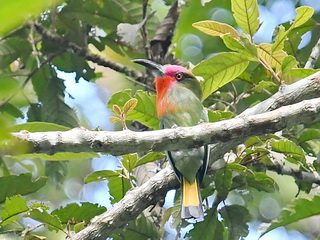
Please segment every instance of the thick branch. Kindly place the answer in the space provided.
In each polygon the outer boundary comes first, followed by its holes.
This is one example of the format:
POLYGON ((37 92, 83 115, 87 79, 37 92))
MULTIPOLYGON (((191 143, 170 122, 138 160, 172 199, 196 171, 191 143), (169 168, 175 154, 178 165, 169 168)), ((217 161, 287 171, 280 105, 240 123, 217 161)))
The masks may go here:
POLYGON ((90 131, 78 128, 63 132, 40 132, 32 133, 24 131, 12 134, 18 139, 30 145, 30 152, 53 154, 57 152, 106 152, 115 155, 119 155, 136 152, 173 150, 185 148, 199 147, 205 144, 220 143, 226 143, 234 140, 242 142, 251 136, 260 135, 274 132, 300 124, 308 124, 315 120, 320 119, 320 98, 310 100, 306 100, 296 104, 282 107, 274 111, 257 115, 238 118, 212 123, 203 123, 193 127, 181 127, 177 128, 143 132, 123 131, 116 132, 112 131, 90 131))
POLYGON ((314 68, 317 61, 319 57, 320 53, 320 39, 319 39, 315 46, 313 48, 310 55, 308 60, 306 64, 305 63, 305 68, 314 68))
POLYGON ((166 192, 171 188, 176 187, 178 183, 171 168, 167 167, 161 171, 155 176, 138 188, 132 190, 127 193, 124 198, 111 209, 104 213, 95 217, 91 222, 90 225, 71 238, 74 240, 95 240, 106 239, 107 236, 110 236, 113 231, 127 224, 130 220, 134 219, 146 208, 151 205, 156 203, 165 196, 166 192))

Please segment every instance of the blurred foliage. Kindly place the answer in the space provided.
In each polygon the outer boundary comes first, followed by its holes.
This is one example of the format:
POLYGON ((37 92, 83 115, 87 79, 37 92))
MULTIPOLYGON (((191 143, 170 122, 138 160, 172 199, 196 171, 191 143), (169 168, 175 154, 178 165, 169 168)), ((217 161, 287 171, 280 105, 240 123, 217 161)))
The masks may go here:
MULTIPOLYGON (((67 193, 58 192, 52 185, 61 186, 70 179, 78 177, 86 184, 107 181, 111 205, 119 202, 128 191, 138 185, 135 171, 139 166, 164 158, 165 154, 152 152, 142 156, 133 153, 117 157, 118 163, 114 169, 91 172, 87 160, 102 156, 96 153, 57 153, 53 155, 28 153, 28 146, 16 144, 9 133, 19 131, 41 132, 54 131, 65 131, 80 126, 79 113, 66 104, 66 97, 65 80, 58 77, 58 71, 75 73, 75 81, 94 81, 101 76, 86 59, 88 49, 112 62, 120 62, 125 67, 122 73, 131 68, 142 69, 129 61, 134 58, 147 58, 150 52, 149 43, 174 2, 169 0, 132 1, 124 0, 114 1, 106 0, 28 1, 5 1, 1 2, 0 17, 2 24, 0 28, 0 132, 0 150, 11 144, 18 147, 11 153, 0 153, 0 234, 18 235, 38 239, 48 236, 48 232, 35 233, 38 227, 29 228, 25 220, 31 218, 46 226, 49 231, 59 231, 69 236, 71 230, 77 232, 85 227, 93 217, 106 211, 105 207, 69 197, 67 193), (71 203, 59 208, 56 203, 67 202, 71 203), (45 197, 38 197, 45 192, 45 197)), ((314 69, 303 69, 312 48, 320 36, 319 26, 320 14, 298 1, 294 1, 296 9, 295 16, 274 28, 272 41, 259 42, 254 39, 263 26, 259 9, 268 7, 276 1, 238 0, 209 1, 203 6, 201 1, 187 1, 182 7, 170 49, 175 57, 185 63, 189 62, 194 74, 202 78, 201 83, 204 94, 204 105, 209 108, 209 118, 211 122, 232 118, 246 109, 266 99, 278 90, 281 84, 289 84, 314 73, 319 67, 319 60, 314 69), (304 48, 300 47, 302 36, 311 31, 311 40, 304 48)), ((196 223, 180 220, 179 191, 176 191, 175 205, 164 211, 163 215, 152 212, 150 217, 141 214, 138 218, 113 233, 112 239, 149 239, 172 238, 164 223, 169 222, 177 231, 177 236, 198 239, 242 239, 250 234, 249 224, 271 222, 264 234, 280 226, 298 229, 311 239, 318 237, 320 233, 320 226, 311 233, 291 224, 313 216, 319 216, 319 201, 317 185, 299 178, 305 173, 316 177, 320 169, 319 154, 320 124, 315 123, 309 126, 300 125, 276 134, 252 137, 228 155, 228 164, 214 174, 206 177, 202 194, 210 199, 217 199, 211 206, 207 206, 204 221, 196 223), (283 177, 274 173, 284 166, 292 168, 294 173, 289 186, 283 187, 283 177), (265 202, 266 196, 275 201, 279 208, 269 209, 265 202), (193 229, 185 233, 184 228, 193 224, 193 229), (294 190, 288 194, 289 189, 298 189, 300 196, 294 190)), ((114 122, 120 121, 125 128, 135 129, 137 122, 149 129, 159 129, 155 107, 155 95, 152 91, 124 89, 113 94, 107 105, 116 114, 110 120, 114 122)), ((140 81, 140 85, 150 89, 151 83, 140 81)), ((138 82, 128 72, 127 81, 138 82)))

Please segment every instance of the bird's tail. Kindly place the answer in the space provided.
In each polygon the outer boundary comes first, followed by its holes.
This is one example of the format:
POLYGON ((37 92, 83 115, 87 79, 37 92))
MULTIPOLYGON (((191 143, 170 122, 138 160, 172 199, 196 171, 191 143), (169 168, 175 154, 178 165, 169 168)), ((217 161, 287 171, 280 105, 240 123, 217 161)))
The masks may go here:
POLYGON ((192 183, 191 184, 184 178, 182 178, 182 195, 181 214, 181 218, 185 219, 188 218, 203 218, 204 216, 202 205, 202 201, 199 186, 197 179, 192 183))

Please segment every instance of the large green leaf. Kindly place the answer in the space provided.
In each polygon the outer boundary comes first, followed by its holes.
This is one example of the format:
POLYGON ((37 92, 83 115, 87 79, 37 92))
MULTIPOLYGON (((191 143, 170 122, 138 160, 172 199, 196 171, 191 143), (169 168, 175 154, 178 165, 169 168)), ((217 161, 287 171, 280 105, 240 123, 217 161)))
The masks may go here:
POLYGON ((272 223, 268 228, 262 235, 262 236, 276 228, 287 225, 312 216, 320 215, 320 196, 314 196, 313 199, 309 199, 303 198, 297 199, 294 201, 288 206, 281 211, 280 215, 277 219, 272 221, 272 223))
MULTIPOLYGON (((28 206, 27 205, 27 200, 23 198, 19 195, 18 195, 6 199, 5 203, 3 206, 4 210, 0 211, 1 220, 0 225, 0 226, 4 226, 9 224, 18 219, 18 214, 20 214, 29 210, 28 206)), ((0 196, 1 197, 2 197, 1 193, 0 196)))
POLYGON ((158 230, 154 223, 144 216, 142 215, 136 219, 132 221, 123 229, 121 229, 112 234, 112 239, 117 240, 127 239, 134 240, 139 240, 160 239, 159 231, 158 230))
POLYGON ((222 168, 217 171, 215 175, 215 186, 219 196, 220 197, 223 199, 226 199, 229 193, 232 182, 232 171, 231 171, 227 168, 222 168))
POLYGON ((249 232, 249 227, 246 223, 252 220, 252 218, 247 208, 243 206, 237 205, 231 205, 229 206, 225 206, 220 210, 219 211, 221 214, 223 218, 223 224, 227 227, 229 231, 228 230, 229 239, 231 240, 235 240, 240 239, 247 236, 249 232))
POLYGON ((214 21, 206 20, 207 21, 202 21, 192 24, 192 26, 209 35, 214 36, 221 36, 227 34, 234 38, 239 39, 239 35, 237 31, 231 26, 227 24, 214 21))
POLYGON ((136 164, 135 167, 145 164, 149 162, 151 162, 164 158, 166 155, 164 153, 158 152, 150 152, 139 159, 136 164))
POLYGON ((256 33, 259 27, 259 12, 257 0, 233 0, 231 1, 233 14, 236 21, 239 26, 244 32, 249 34, 252 36, 256 33))
POLYGON ((220 53, 208 59, 203 61, 196 66, 192 70, 195 75, 201 76, 205 79, 201 86, 203 91, 203 99, 205 99, 212 93, 218 89, 231 81, 241 74, 247 67, 249 63, 248 58, 238 53, 220 53))
POLYGON ((111 199, 110 199, 112 204, 116 203, 122 199, 125 195, 126 193, 131 187, 128 179, 124 178, 123 176, 119 176, 119 177, 110 178, 108 182, 108 186, 110 191, 111 199))
POLYGON ((320 139, 320 130, 318 129, 308 128, 310 129, 304 129, 301 133, 298 139, 300 143, 301 142, 305 142, 311 140, 320 139))
POLYGON ((106 208, 101 206, 97 206, 99 205, 87 202, 83 202, 79 204, 75 203, 71 203, 65 206, 55 210, 50 214, 55 215, 57 215, 59 218, 62 224, 67 224, 72 218, 72 224, 74 224, 79 223, 83 221, 87 224, 89 223, 91 219, 97 215, 101 214, 106 211, 106 208))
POLYGON ((300 157, 304 159, 305 158, 305 154, 301 147, 300 147, 293 142, 289 140, 283 139, 279 139, 281 140, 271 140, 271 146, 272 150, 278 152, 296 156, 300 157))
POLYGON ((29 17, 35 16, 39 14, 43 11, 54 5, 62 2, 62 0, 49 0, 45 1, 41 0, 29 0, 19 1, 1 0, 0 17, 0 22, 5 24, 0 24, 0 36, 4 36, 16 28, 17 28, 24 24, 29 17))
POLYGON ((225 231, 222 224, 218 219, 217 212, 216 214, 215 209, 211 208, 211 209, 207 211, 207 215, 205 216, 204 221, 196 223, 193 229, 186 235, 192 239, 210 240, 217 239, 221 240, 225 239, 224 236, 224 231, 225 231))
POLYGON ((1 177, 0 178, 0 202, 4 202, 7 197, 10 197, 17 194, 24 195, 32 193, 37 191, 46 184, 48 178, 44 177, 40 177, 34 181, 33 182, 31 173, 26 173, 24 174, 16 175, 12 175, 1 177))
POLYGON ((59 131, 65 131, 70 130, 70 128, 60 125, 52 123, 42 122, 30 122, 26 123, 15 125, 11 128, 9 129, 13 132, 18 132, 24 130, 26 130, 30 132, 40 132, 59 131))
MULTIPOLYGON (((134 120, 140 122, 146 126, 155 129, 159 129, 159 121, 156 113, 155 100, 156 98, 154 94, 148 94, 146 91, 138 90, 134 96, 138 101, 137 105, 126 117, 127 120, 134 120)), ((127 101, 132 98, 132 90, 126 89, 128 90, 121 91, 114 94, 112 96, 108 103, 108 107, 111 108, 115 104, 119 106, 123 109, 124 106, 127 101)))

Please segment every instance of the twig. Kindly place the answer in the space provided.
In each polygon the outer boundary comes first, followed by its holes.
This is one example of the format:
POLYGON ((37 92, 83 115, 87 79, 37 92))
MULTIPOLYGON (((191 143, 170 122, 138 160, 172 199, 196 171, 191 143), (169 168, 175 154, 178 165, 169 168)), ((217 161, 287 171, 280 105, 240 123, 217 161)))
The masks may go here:
POLYGON ((129 68, 119 63, 110 61, 99 56, 99 55, 91 53, 87 48, 83 48, 79 46, 72 42, 70 42, 64 38, 47 30, 43 26, 38 24, 34 24, 35 28, 37 32, 54 42, 58 43, 63 47, 71 50, 76 54, 81 57, 84 57, 86 60, 91 61, 97 64, 102 66, 107 67, 115 71, 125 74, 130 77, 134 77, 138 81, 147 77, 135 70, 129 68))
POLYGON ((313 48, 307 62, 306 63, 304 68, 308 69, 309 68, 314 68, 317 61, 319 57, 320 53, 320 37, 318 41, 316 44, 313 48))

